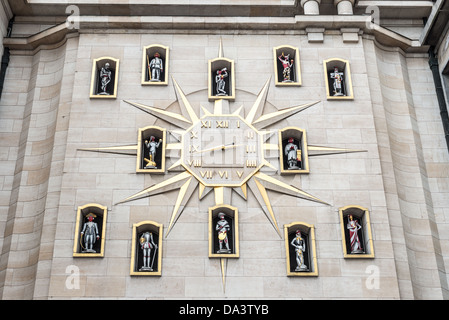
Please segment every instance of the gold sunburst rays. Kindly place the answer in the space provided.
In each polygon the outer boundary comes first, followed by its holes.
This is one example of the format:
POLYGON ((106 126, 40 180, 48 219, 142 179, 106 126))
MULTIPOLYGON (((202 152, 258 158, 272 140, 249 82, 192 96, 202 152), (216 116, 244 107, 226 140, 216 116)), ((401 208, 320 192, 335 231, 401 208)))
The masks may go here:
POLYGON ((143 198, 150 197, 154 195, 166 193, 175 190, 179 189, 179 190, 175 204, 173 208, 168 228, 166 232, 167 237, 169 233, 182 212, 187 202, 197 187, 199 183, 189 172, 182 172, 172 177, 157 184, 151 186, 131 196, 116 203, 115 205, 143 198))
POLYGON ((265 214, 277 232, 280 237, 282 237, 281 231, 278 225, 277 220, 273 211, 270 199, 267 190, 271 190, 277 192, 320 203, 328 205, 328 203, 296 187, 287 184, 273 177, 258 171, 247 184, 250 189, 262 208, 265 214))
POLYGON ((117 146, 105 147, 85 148, 80 148, 77 150, 84 151, 100 152, 107 153, 123 154, 128 155, 137 155, 137 148, 138 148, 137 144, 133 145, 117 146))
MULTIPOLYGON (((174 173, 174 175, 163 181, 146 188, 120 201, 116 205, 135 200, 177 190, 176 200, 173 206, 167 231, 166 236, 170 233, 192 195, 197 188, 199 200, 201 200, 214 190, 215 204, 226 204, 231 201, 230 195, 233 191, 247 201, 249 189, 256 199, 268 219, 278 234, 282 239, 282 234, 269 198, 268 190, 328 205, 326 202, 298 188, 278 180, 276 176, 278 169, 268 161, 273 155, 266 158, 262 156, 260 168, 253 173, 251 177, 239 186, 206 186, 191 173, 183 167, 181 159, 176 159, 167 170, 168 173, 174 173)), ((201 120, 177 82, 173 79, 174 87, 181 113, 177 113, 131 101, 124 102, 175 126, 177 129, 167 130, 176 141, 165 145, 167 151, 173 151, 172 155, 166 154, 166 157, 177 157, 183 146, 185 134, 189 128, 201 120)), ((278 110, 270 113, 262 114, 266 101, 271 80, 269 76, 258 94, 255 101, 249 110, 244 120, 255 128, 261 137, 262 149, 264 153, 268 151, 276 151, 279 158, 279 145, 267 142, 272 135, 277 134, 277 130, 271 130, 267 127, 302 111, 318 103, 319 101, 278 110)), ((116 153, 135 156, 137 152, 137 145, 94 148, 83 148, 78 150, 116 153)), ((364 150, 349 149, 315 146, 308 146, 309 156, 316 156, 352 152, 359 152, 364 150)), ((207 116, 214 115, 223 111, 222 100, 216 100, 212 112, 201 106, 202 113, 207 116)), ((235 110, 230 113, 233 115, 241 115, 243 108, 242 104, 235 110)))

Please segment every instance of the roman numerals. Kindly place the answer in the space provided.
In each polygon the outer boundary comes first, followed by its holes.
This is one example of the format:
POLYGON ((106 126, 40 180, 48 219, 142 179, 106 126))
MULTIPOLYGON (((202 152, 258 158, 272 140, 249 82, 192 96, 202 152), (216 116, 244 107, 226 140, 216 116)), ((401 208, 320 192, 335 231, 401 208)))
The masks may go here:
POLYGON ((182 137, 182 150, 181 154, 182 160, 182 166, 199 180, 209 186, 233 186, 241 184, 243 180, 247 179, 258 170, 263 162, 263 155, 261 140, 263 138, 258 131, 238 115, 230 114, 212 114, 201 117, 182 137))
POLYGON ((240 122, 239 120, 234 122, 235 121, 223 120, 201 120, 201 128, 232 128, 230 127, 240 128, 240 122))
MULTIPOLYGON (((199 175, 203 178, 207 180, 216 180, 241 179, 243 176, 245 172, 244 170, 199 170, 199 175)), ((253 163, 252 165, 257 166, 257 163, 253 163)))
POLYGON ((191 144, 190 146, 189 144, 189 152, 192 153, 199 152, 199 147, 200 146, 196 145, 191 144))
POLYGON ((201 159, 190 159, 192 160, 188 160, 189 166, 192 167, 192 166, 195 167, 201 167, 202 163, 201 159))
POLYGON ((227 120, 216 120, 216 128, 229 128, 229 121, 227 120))
POLYGON ((256 168, 258 164, 257 165, 257 160, 255 160, 247 159, 246 162, 246 167, 249 168, 256 168))

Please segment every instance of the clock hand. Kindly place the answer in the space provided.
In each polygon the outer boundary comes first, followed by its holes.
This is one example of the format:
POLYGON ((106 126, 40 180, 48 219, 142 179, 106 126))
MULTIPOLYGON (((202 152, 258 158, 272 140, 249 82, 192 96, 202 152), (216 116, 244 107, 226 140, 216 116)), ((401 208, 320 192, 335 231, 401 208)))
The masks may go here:
POLYGON ((210 148, 204 150, 200 150, 193 153, 201 153, 205 152, 210 151, 221 149, 224 150, 228 148, 240 146, 244 145, 242 144, 237 145, 233 143, 231 144, 218 146, 210 148))
POLYGON ((240 146, 242 146, 245 144, 241 144, 235 145, 237 144, 231 143, 233 144, 225 145, 221 147, 222 149, 223 150, 227 148, 232 148, 240 146))

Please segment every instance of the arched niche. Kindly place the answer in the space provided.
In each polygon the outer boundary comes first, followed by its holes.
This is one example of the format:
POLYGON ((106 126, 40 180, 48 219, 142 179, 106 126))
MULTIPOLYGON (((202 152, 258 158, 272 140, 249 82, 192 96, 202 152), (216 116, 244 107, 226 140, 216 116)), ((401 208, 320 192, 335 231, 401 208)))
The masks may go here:
POLYGON ((238 219, 238 209, 229 205, 219 205, 209 208, 209 258, 239 258, 239 242, 238 219))
POLYGON ((132 247, 131 256, 130 275, 135 276, 161 276, 162 264, 162 241, 163 225, 153 221, 144 221, 133 224, 132 247))
POLYGON ((169 65, 169 47, 159 44, 153 44, 143 47, 142 66, 142 74, 141 85, 168 85, 169 65))
POLYGON ((99 57, 101 58, 94 59, 92 65, 91 77, 90 98, 101 99, 115 99, 117 96, 118 79, 119 71, 119 60, 111 57, 99 57))
POLYGON ((279 148, 280 162, 281 174, 286 174, 309 173, 308 153, 306 131, 303 129, 295 127, 288 127, 283 129, 279 130, 278 134, 279 140, 279 148), (296 162, 294 156, 296 153, 296 162))
POLYGON ((354 99, 352 83, 351 76, 350 65, 348 60, 337 58, 332 58, 323 61, 324 72, 326 88, 327 100, 350 100, 354 99))
POLYGON ((284 226, 284 239, 286 251, 287 276, 318 276, 317 259, 315 237, 315 229, 313 225, 302 222, 294 222, 284 226), (302 249, 298 249, 299 245, 302 249))
POLYGON ((343 253, 345 258, 374 258, 374 250, 370 219, 369 210, 363 207, 355 205, 346 206, 339 209, 339 216, 341 229, 343 253))
POLYGON ((208 61, 208 97, 210 101, 222 99, 227 100, 235 100, 235 82, 234 61, 230 59, 220 57, 208 61))
POLYGON ((136 172, 141 173, 165 173, 166 134, 166 129, 156 126, 147 126, 147 127, 139 129, 138 134, 137 159, 136 172))
POLYGON ((277 86, 301 86, 302 82, 301 77, 300 63, 299 52, 298 48, 288 45, 281 45, 273 48, 273 60, 274 64, 275 84, 277 86))
POLYGON ((107 214, 107 207, 100 204, 90 203, 77 208, 76 222, 74 239, 73 254, 74 257, 104 257, 105 238, 107 214))

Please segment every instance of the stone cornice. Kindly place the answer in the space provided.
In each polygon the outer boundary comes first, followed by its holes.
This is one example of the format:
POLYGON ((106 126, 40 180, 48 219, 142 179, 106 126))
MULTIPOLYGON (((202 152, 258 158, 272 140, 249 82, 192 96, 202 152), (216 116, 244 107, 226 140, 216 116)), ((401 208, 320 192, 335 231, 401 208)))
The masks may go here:
MULTIPOLYGON (((78 7, 82 15, 125 16, 205 16, 276 16, 291 17, 304 13, 301 4, 301 0, 212 0, 206 1, 200 0, 120 0, 4 0, 9 2, 13 13, 17 16, 64 16, 68 6, 73 5, 78 7)), ((400 13, 402 18, 420 18, 429 13, 433 5, 433 0, 406 1, 398 0, 393 1, 389 0, 378 1, 374 0, 345 0, 351 2, 359 13, 369 7, 376 7, 380 9, 387 9, 384 14, 395 14, 400 13)), ((320 0, 320 14, 331 15, 336 13, 336 4, 343 0, 320 0)))
POLYGON ((121 16, 119 15, 134 16, 146 15, 175 16, 185 15, 192 16, 243 16, 291 16, 302 12, 302 8, 297 4, 297 0, 266 0, 262 1, 252 0, 211 0, 206 2, 202 0, 191 0, 187 1, 177 0, 148 0, 144 1, 140 0, 104 0, 100 1, 90 0, 67 0, 63 1, 41 0, 9 0, 13 12, 18 16, 57 16, 65 15, 67 7, 71 5, 77 6, 82 15, 121 16))
POLYGON ((65 23, 60 24, 27 38, 4 38, 4 45, 13 50, 35 50, 41 46, 49 46, 62 42, 69 33, 98 32, 109 32, 113 33, 128 32, 137 32, 153 30, 168 32, 172 30, 184 30, 205 33, 210 33, 235 31, 247 33, 254 32, 284 33, 299 32, 305 32, 306 28, 324 28, 326 32, 339 32, 343 29, 352 28, 360 29, 360 33, 373 35, 378 42, 386 46, 399 47, 405 52, 425 52, 427 48, 422 47, 419 41, 414 41, 380 26, 372 26, 367 22, 367 16, 307 16, 299 15, 291 18, 271 17, 174 17, 146 16, 142 17, 116 16, 80 16, 79 21, 79 29, 67 29, 65 23))

